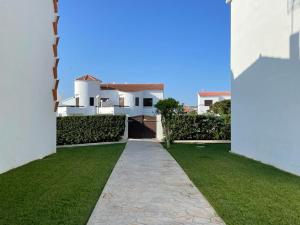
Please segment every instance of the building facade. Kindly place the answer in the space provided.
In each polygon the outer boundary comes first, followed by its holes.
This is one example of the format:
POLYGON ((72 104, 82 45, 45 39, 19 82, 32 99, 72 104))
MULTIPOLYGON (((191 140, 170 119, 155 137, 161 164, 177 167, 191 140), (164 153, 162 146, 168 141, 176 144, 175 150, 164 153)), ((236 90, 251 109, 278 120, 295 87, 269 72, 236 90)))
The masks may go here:
POLYGON ((232 81, 232 151, 277 167, 283 170, 300 175, 299 129, 300 125, 300 91, 299 87, 300 81, 299 35, 300 29, 300 0, 232 0, 227 2, 231 4, 231 59, 232 81))
POLYGON ((57 67, 58 63, 57 52, 58 39, 57 32, 58 15, 57 17, 58 3, 56 0, 28 0, 24 1, 8 0, 2 0, 0 10, 0 24, 1 28, 0 43, 0 69, 1 73, 0 92, 1 105, 0 116, 0 173, 4 172, 56 152, 56 124, 57 88, 58 83, 57 76, 57 67))
POLYGON ((231 93, 229 92, 211 92, 203 91, 198 93, 198 114, 203 114, 207 113, 210 108, 210 106, 217 102, 218 102, 231 99, 231 93))
POLYGON ((143 115, 146 116, 156 116, 156 110, 154 106, 158 101, 164 99, 164 84, 158 84, 106 84, 91 75, 86 75, 75 80, 74 86, 75 92, 73 97, 62 101, 58 111, 58 116, 87 115, 109 114, 114 115, 127 115, 130 117, 143 115))

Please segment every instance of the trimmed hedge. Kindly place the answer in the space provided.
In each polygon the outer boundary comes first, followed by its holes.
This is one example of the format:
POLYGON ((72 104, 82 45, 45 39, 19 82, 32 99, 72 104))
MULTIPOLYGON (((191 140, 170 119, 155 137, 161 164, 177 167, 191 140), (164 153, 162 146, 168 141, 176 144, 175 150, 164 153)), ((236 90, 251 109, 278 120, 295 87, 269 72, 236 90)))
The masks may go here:
POLYGON ((60 145, 74 144, 95 143, 102 142, 119 141, 124 134, 125 128, 125 116, 100 115, 98 116, 81 116, 61 117, 57 118, 57 144, 60 145))
POLYGON ((202 115, 178 115, 173 118, 172 125, 172 134, 171 139, 174 140, 230 140, 231 136, 230 116, 226 116, 202 115))

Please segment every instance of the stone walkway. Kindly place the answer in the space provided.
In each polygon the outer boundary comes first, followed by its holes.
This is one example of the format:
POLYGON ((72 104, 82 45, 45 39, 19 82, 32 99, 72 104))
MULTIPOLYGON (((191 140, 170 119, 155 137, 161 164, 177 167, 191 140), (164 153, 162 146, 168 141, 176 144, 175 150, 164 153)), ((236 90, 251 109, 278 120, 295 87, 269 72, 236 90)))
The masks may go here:
POLYGON ((211 206, 204 197, 192 183, 178 164, 160 144, 150 140, 131 140, 128 143, 109 180, 87 225, 224 225, 224 222, 220 219, 211 206))

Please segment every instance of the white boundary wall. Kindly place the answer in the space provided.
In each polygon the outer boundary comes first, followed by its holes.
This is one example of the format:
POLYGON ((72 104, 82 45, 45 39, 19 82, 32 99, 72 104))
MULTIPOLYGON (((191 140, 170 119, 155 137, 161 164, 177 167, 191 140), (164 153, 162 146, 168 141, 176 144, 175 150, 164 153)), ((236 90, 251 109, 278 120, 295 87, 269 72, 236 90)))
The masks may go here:
POLYGON ((157 140, 162 141, 163 141, 164 137, 162 122, 162 117, 161 115, 157 115, 156 118, 156 124, 157 122, 156 131, 156 136, 157 140))
POLYGON ((299 38, 298 34, 300 30, 300 0, 295 0, 295 10, 291 10, 291 0, 231 0, 231 7, 232 19, 231 26, 232 30, 231 49, 232 89, 232 152, 239 154, 273 165, 281 169, 300 175, 300 146, 299 142, 300 112, 300 91, 299 87, 300 81, 299 38))
POLYGON ((52 46, 55 37, 53 30, 52 23, 55 19, 54 9, 52 0, 28 0, 24 1, 16 0, 1 0, 0 7, 0 25, 1 29, 0 42, 0 73, 1 77, 0 88, 0 100, 1 104, 0 117, 0 173, 1 173, 56 152, 56 115, 54 111, 54 103, 52 95, 52 89, 54 85, 53 72, 53 66, 55 61, 52 46))

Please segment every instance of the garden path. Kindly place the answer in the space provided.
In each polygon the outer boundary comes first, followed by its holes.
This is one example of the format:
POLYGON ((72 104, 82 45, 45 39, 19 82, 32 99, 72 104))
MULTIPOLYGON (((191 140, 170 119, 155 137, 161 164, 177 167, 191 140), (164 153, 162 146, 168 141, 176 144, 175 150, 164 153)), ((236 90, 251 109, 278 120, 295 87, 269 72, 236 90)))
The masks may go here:
POLYGON ((150 140, 130 140, 112 173, 87 225, 223 225, 225 224, 205 198, 193 184, 178 164, 166 150, 157 142, 150 140))

